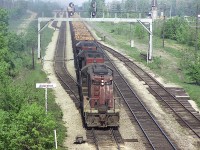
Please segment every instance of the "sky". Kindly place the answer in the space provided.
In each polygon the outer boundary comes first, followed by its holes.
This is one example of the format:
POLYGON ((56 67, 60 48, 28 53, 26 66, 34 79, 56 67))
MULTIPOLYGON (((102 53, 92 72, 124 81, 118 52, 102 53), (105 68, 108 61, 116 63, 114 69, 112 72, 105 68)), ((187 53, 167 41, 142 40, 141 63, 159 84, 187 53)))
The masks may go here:
MULTIPOLYGON (((66 5, 71 2, 72 2, 76 5, 80 5, 79 6, 84 2, 85 2, 90 0, 50 0, 50 1, 54 1, 65 4, 66 5)), ((106 4, 108 2, 114 1, 112 0, 105 0, 106 4)), ((49 0, 48 0, 48 1, 49 1, 49 0)))

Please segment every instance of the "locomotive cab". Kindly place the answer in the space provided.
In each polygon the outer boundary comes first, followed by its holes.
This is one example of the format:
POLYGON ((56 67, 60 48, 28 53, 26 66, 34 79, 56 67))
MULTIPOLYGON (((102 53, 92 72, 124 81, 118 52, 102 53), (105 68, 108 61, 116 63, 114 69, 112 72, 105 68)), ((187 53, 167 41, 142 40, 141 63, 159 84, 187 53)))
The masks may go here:
POLYGON ((82 87, 83 89, 87 89, 88 92, 84 93, 83 98, 84 108, 84 115, 86 119, 86 125, 89 127, 99 127, 118 126, 119 120, 119 110, 116 106, 115 101, 113 94, 113 72, 109 67, 104 64, 92 64, 86 66, 81 70, 81 74, 83 81, 82 87))

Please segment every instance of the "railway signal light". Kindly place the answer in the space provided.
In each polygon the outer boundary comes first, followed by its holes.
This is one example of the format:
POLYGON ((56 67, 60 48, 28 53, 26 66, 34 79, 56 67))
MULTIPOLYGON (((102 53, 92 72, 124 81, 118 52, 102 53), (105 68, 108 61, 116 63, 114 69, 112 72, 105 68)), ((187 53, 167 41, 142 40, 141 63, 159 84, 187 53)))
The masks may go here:
POLYGON ((69 16, 73 16, 75 11, 74 4, 71 2, 70 1, 68 8, 67 7, 68 14, 69 16))
POLYGON ((74 5, 71 1, 69 4, 69 7, 73 8, 74 6, 74 5))
POLYGON ((91 17, 95 17, 96 15, 97 10, 96 5, 96 1, 94 0, 92 0, 91 5, 91 17))

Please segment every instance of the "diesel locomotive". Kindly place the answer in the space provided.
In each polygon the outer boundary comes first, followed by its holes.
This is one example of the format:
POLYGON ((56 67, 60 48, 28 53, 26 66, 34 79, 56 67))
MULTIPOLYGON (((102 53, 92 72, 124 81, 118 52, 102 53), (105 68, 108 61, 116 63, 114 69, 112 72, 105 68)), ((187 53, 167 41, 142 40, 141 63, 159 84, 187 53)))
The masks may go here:
POLYGON ((72 33, 72 37, 74 50, 74 54, 77 73, 77 79, 78 79, 81 102, 81 107, 84 120, 86 127, 115 127, 119 126, 119 114, 120 110, 119 103, 115 98, 115 94, 113 78, 113 70, 108 66, 105 63, 104 55, 102 51, 98 46, 91 34, 82 22, 72 22, 71 25, 72 33))

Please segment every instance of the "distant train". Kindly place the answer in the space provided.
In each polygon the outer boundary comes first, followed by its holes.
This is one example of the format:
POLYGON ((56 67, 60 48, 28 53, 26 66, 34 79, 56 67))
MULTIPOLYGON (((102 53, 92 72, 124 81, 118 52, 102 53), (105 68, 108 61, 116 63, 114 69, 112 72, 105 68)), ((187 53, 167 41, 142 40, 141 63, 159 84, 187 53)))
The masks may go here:
POLYGON ((87 127, 115 127, 119 126, 119 104, 114 97, 115 97, 115 93, 113 89, 113 70, 107 66, 104 62, 105 61, 103 52, 98 46, 91 34, 82 22, 72 22, 71 24, 74 49, 75 62, 77 71, 77 78, 80 86, 80 90, 81 106, 84 121, 87 127))

